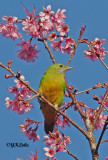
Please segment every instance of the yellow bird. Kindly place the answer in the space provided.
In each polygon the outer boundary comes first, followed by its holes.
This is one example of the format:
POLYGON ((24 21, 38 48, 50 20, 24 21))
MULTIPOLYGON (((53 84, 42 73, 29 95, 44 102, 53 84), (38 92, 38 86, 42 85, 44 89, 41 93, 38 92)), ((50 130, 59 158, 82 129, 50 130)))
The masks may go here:
MULTIPOLYGON (((46 71, 42 78, 40 82, 40 85, 38 91, 40 93, 50 102, 56 107, 60 107, 62 104, 64 99, 65 85, 65 72, 68 70, 73 68, 74 67, 69 67, 62 64, 57 63, 52 65, 51 65, 46 71)), ((53 108, 41 100, 39 98, 38 100, 40 104, 40 107, 44 116, 45 121, 44 122, 44 129, 47 134, 48 134, 50 130, 50 132, 53 132, 55 124, 57 113, 53 108)))

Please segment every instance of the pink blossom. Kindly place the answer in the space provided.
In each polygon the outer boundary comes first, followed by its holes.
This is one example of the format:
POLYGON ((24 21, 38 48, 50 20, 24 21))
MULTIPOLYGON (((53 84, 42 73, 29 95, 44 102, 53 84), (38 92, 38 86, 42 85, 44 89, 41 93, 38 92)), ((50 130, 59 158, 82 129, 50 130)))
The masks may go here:
POLYGON ((58 9, 56 15, 55 13, 55 18, 57 22, 63 24, 63 20, 66 19, 66 16, 63 14, 67 11, 64 9, 62 10, 58 9))
POLYGON ((52 46, 54 51, 59 50, 57 49, 61 49, 61 43, 56 41, 55 41, 51 43, 51 47, 52 46))
POLYGON ((54 157, 54 156, 56 153, 56 149, 55 145, 51 145, 51 147, 50 148, 46 147, 43 148, 45 149, 43 150, 48 151, 44 154, 49 157, 54 157))
MULTIPOLYGON (((27 112, 27 113, 29 112, 31 108, 33 108, 32 102, 31 104, 28 100, 24 99, 25 98, 29 97, 29 98, 31 97, 31 93, 29 89, 23 84, 19 81, 21 80, 15 80, 17 79, 13 80, 16 82, 16 86, 12 87, 9 87, 8 89, 11 94, 15 94, 15 96, 13 100, 11 100, 8 96, 5 100, 5 103, 8 109, 10 109, 17 112, 17 113, 21 115, 25 113, 23 112, 27 112)), ((20 76, 21 79, 24 79, 24 76, 20 76)))
POLYGON ((43 16, 41 17, 45 16, 45 19, 49 19, 50 16, 54 15, 54 11, 51 11, 51 5, 48 5, 47 8, 47 10, 44 6, 43 8, 44 12, 40 12, 39 16, 43 16))
POLYGON ((94 62, 94 60, 98 59, 98 58, 94 52, 88 49, 87 51, 84 51, 86 59, 87 58, 88 58, 94 62))
POLYGON ((68 25, 64 24, 61 26, 60 33, 60 35, 63 36, 69 31, 69 29, 68 25))
POLYGON ((18 88, 17 87, 13 87, 12 89, 12 87, 8 87, 9 92, 15 94, 19 93, 18 92, 18 88))
POLYGON ((70 37, 67 37, 65 40, 66 47, 67 46, 74 46, 75 45, 75 41, 70 37))
POLYGON ((44 150, 47 151, 46 155, 50 157, 53 157, 56 153, 57 152, 62 151, 63 152, 67 151, 65 150, 65 146, 66 146, 71 143, 70 141, 70 137, 66 136, 62 133, 61 135, 59 132, 60 131, 56 131, 53 133, 50 132, 49 134, 49 138, 48 136, 44 136, 45 139, 42 141, 46 143, 46 146, 50 146, 50 148, 45 147, 44 150))
POLYGON ((66 152, 66 149, 65 151, 64 147, 65 146, 59 145, 56 151, 56 152, 63 151, 61 152, 66 152))
POLYGON ((70 126, 70 125, 68 121, 65 117, 63 117, 63 121, 61 121, 61 117, 59 115, 56 122, 56 125, 58 125, 62 127, 63 130, 65 127, 66 124, 69 128, 70 126))
POLYGON ((43 142, 47 143, 46 144, 46 146, 49 146, 56 143, 56 140, 51 137, 49 137, 45 135, 44 138, 43 142))
POLYGON ((71 143, 70 137, 68 136, 63 135, 63 138, 64 142, 63 141, 64 146, 66 146, 71 143))
POLYGON ((33 19, 31 19, 31 18, 27 16, 23 22, 22 24, 24 25, 23 30, 27 33, 28 33, 33 37, 35 38, 40 37, 39 33, 40 35, 39 30, 39 25, 37 20, 33 19))
POLYGON ((41 140, 40 139, 39 135, 36 134, 36 129, 32 129, 31 127, 25 132, 24 133, 26 136, 26 138, 27 136, 29 140, 33 140, 33 142, 37 141, 41 140))
POLYGON ((108 156, 104 159, 107 160, 108 160, 108 156))
POLYGON ((99 49, 101 46, 102 48, 103 43, 106 43, 106 40, 104 39, 100 40, 97 38, 95 38, 95 47, 99 49))
POLYGON ((29 109, 34 107, 33 106, 29 101, 24 101, 21 97, 16 95, 14 99, 13 100, 9 100, 11 99, 7 97, 5 100, 5 103, 8 109, 10 110, 10 109, 17 112, 17 113, 21 115, 25 113, 23 112, 27 112, 27 113, 31 110, 29 109))
MULTIPOLYGON (((16 87, 19 88, 21 87, 22 88, 26 86, 20 81, 21 80, 15 79, 14 82, 16 83, 16 87)), ((25 78, 22 74, 20 77, 20 79, 25 80, 25 78)), ((27 80, 26 83, 29 83, 27 80)))
POLYGON ((26 60, 24 61, 31 62, 31 61, 34 62, 35 61, 35 57, 36 59, 39 51, 35 49, 38 47, 37 46, 35 43, 33 47, 32 45, 29 41, 25 42, 26 41, 22 40, 21 43, 20 43, 16 45, 21 46, 21 50, 17 51, 17 56, 21 59, 26 60))
POLYGON ((61 44, 61 52, 63 53, 67 52, 67 54, 71 54, 73 52, 73 48, 72 47, 67 45, 63 46, 61 44))
MULTIPOLYGON (((96 131, 98 129, 102 129, 105 123, 105 121, 107 117, 107 115, 103 115, 103 111, 102 111, 96 123, 95 127, 96 131)), ((98 107, 96 110, 94 110, 88 109, 87 112, 89 118, 92 124, 96 116, 99 109, 98 107)))
POLYGON ((51 42, 55 40, 57 37, 56 33, 54 32, 48 36, 48 38, 51 42))
POLYGON ((34 121, 30 119, 27 118, 25 121, 25 124, 20 125, 21 129, 21 133, 22 131, 29 140, 33 140, 33 142, 38 141, 40 140, 39 134, 38 136, 36 132, 38 129, 39 125, 43 123, 43 121, 38 122, 40 121, 34 121))
POLYGON ((102 47, 103 43, 107 42, 106 41, 105 39, 100 40, 97 38, 95 38, 95 41, 85 42, 88 43, 89 43, 89 49, 85 51, 84 52, 86 57, 90 59, 94 62, 94 60, 98 59, 96 60, 98 60, 99 57, 103 59, 105 58, 106 54, 108 54, 108 51, 104 51, 106 50, 102 47))
POLYGON ((14 23, 17 19, 17 17, 11 17, 13 16, 7 17, 8 16, 3 16, 2 19, 6 21, 6 24, 1 23, 0 26, 0 34, 1 32, 3 36, 6 37, 10 38, 11 39, 15 40, 22 37, 21 33, 19 33, 17 32, 18 28, 18 26, 14 23))
POLYGON ((53 30, 53 24, 51 20, 47 19, 47 20, 43 18, 42 20, 41 18, 40 25, 40 33, 41 37, 43 37, 48 33, 53 30))

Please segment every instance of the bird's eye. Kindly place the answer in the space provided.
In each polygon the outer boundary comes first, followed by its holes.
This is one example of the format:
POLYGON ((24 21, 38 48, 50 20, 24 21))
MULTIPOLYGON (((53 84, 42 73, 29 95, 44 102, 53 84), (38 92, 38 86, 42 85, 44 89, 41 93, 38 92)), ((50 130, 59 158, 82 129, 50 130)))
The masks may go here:
POLYGON ((63 65, 60 65, 60 67, 63 67, 63 65))

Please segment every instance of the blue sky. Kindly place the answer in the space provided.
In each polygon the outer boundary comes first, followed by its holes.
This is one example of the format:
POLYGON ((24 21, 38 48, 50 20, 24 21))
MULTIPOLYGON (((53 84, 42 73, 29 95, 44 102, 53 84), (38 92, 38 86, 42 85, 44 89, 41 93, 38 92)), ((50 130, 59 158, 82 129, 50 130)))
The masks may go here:
MULTIPOLYGON (((11 97, 7 90, 8 86, 14 86, 13 78, 6 80, 4 77, 7 72, 4 69, 0 68, 0 118, 0 128, 1 126, 0 135, 0 159, 4 160, 8 159, 12 160, 16 160, 16 158, 22 158, 25 160, 29 159, 27 155, 29 155, 37 149, 38 155, 39 160, 43 160, 45 157, 43 147, 45 146, 42 141, 33 143, 33 142, 28 140, 20 131, 19 125, 24 123, 25 118, 30 118, 36 120, 43 120, 42 114, 39 108, 39 105, 36 99, 32 101, 32 102, 35 107, 31 110, 29 114, 25 114, 21 116, 16 113, 12 111, 8 111, 5 105, 4 106, 4 101, 7 96, 11 97), (11 148, 6 146, 6 144, 11 142, 16 143, 28 143, 30 147, 20 148, 11 148)), ((37 14, 42 10, 42 6, 46 6, 50 4, 55 12, 59 9, 66 9, 66 22, 69 26, 70 30, 69 33, 73 39, 77 40, 80 30, 81 24, 86 25, 86 30, 82 38, 87 38, 90 40, 94 40, 96 36, 100 39, 104 39, 108 40, 108 1, 104 0, 103 1, 95 0, 80 0, 73 1, 75 0, 62 1, 64 0, 46 0, 48 1, 40 0, 34 1, 26 0, 22 0, 23 3, 30 12, 32 11, 34 2, 37 14)), ((0 35, 0 60, 5 66, 10 59, 13 61, 12 68, 14 72, 20 71, 25 77, 27 81, 30 81, 31 86, 36 90, 38 89, 40 80, 43 74, 48 67, 52 62, 49 58, 48 53, 44 46, 41 42, 38 42, 38 50, 42 49, 38 57, 34 63, 28 63, 18 58, 17 57, 16 51, 19 50, 18 46, 15 44, 19 41, 13 41, 9 39, 4 38, 0 35)), ((87 45, 81 43, 77 49, 76 54, 72 61, 70 65, 75 67, 75 69, 71 71, 68 71, 66 75, 68 82, 73 84, 80 91, 85 89, 90 88, 98 82, 102 83, 106 81, 107 83, 108 81, 107 71, 100 61, 93 62, 88 59, 84 58, 83 51, 87 49, 87 45)), ((72 126, 71 125, 71 129, 67 127, 63 132, 71 137, 72 144, 68 146, 68 149, 80 159, 78 160, 92 160, 88 142, 83 135, 72 126)), ((15 16, 22 20, 26 15, 21 4, 21 1, 9 0, 3 0, 0 4, 0 22, 2 21, 1 17, 5 15, 8 16, 15 16)), ((106 89, 99 89, 94 91, 90 92, 90 95, 83 94, 78 96, 77 95, 77 99, 84 102, 92 108, 96 108, 99 106, 92 98, 94 94, 98 95, 103 95, 106 89)), ((66 64, 69 58, 69 55, 60 53, 60 51, 54 52, 53 53, 57 61, 61 63, 66 64)), ((78 113, 73 110, 69 110, 67 113, 72 119, 83 127, 84 125, 78 113)), ((100 160, 104 160, 108 154, 107 143, 100 145, 99 152, 100 156, 100 160)), ((62 159, 69 160, 73 159, 66 153, 58 153, 56 157, 60 160, 62 159)), ((38 133, 42 140, 44 134, 43 125, 39 128, 38 133)), ((99 129, 95 134, 98 139, 101 132, 99 129)), ((107 139, 108 134, 107 130, 103 138, 103 139, 107 139)), ((108 65, 108 56, 107 54, 105 61, 108 65)), ((104 46, 108 51, 108 42, 104 46)))

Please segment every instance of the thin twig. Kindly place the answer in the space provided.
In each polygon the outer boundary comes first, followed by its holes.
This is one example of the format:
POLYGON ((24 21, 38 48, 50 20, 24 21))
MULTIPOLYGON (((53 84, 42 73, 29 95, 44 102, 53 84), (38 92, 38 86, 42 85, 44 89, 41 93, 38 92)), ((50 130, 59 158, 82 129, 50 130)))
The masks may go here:
POLYGON ((108 140, 102 140, 100 143, 108 142, 108 140))
POLYGON ((108 113, 108 110, 106 106, 104 104, 103 106, 107 111, 108 113))
POLYGON ((73 154, 65 147, 64 148, 67 152, 67 153, 77 160, 79 159, 73 154))
POLYGON ((98 56, 99 59, 105 67, 108 71, 108 67, 103 60, 99 57, 98 56))
POLYGON ((74 105, 75 103, 75 105, 78 110, 80 114, 84 121, 85 119, 85 115, 79 104, 78 105, 76 97, 69 89, 69 87, 67 82, 65 78, 66 88, 67 90, 69 95, 71 98, 73 102, 74 105))
POLYGON ((78 38, 77 42, 74 46, 74 50, 73 51, 67 64, 68 67, 70 63, 71 62, 73 57, 75 54, 76 49, 78 45, 79 44, 84 31, 86 30, 82 30, 81 32, 80 30, 80 34, 78 38))
POLYGON ((103 129, 98 142, 96 148, 95 153, 94 151, 94 155, 97 154, 99 146, 101 142, 101 140, 105 132, 106 128, 108 124, 108 116, 107 118, 104 125, 103 129))
POLYGON ((92 88, 84 90, 85 91, 76 92, 75 95, 79 95, 78 94, 84 93, 93 89, 93 86, 92 88))
POLYGON ((44 43, 46 49, 48 50, 50 57, 55 65, 56 61, 52 53, 50 48, 49 48, 48 44, 44 38, 44 40, 40 39, 37 40, 40 41, 44 43))
POLYGON ((30 101, 35 98, 39 96, 38 92, 37 94, 36 94, 32 97, 28 99, 26 99, 26 101, 30 101))
POLYGON ((74 94, 76 95, 87 92, 91 90, 96 89, 100 87, 103 87, 103 84, 98 85, 98 82, 97 85, 94 86, 94 87, 87 89, 83 91, 77 92, 74 94), (95 86, 96 86, 96 87, 95 88, 95 86))

